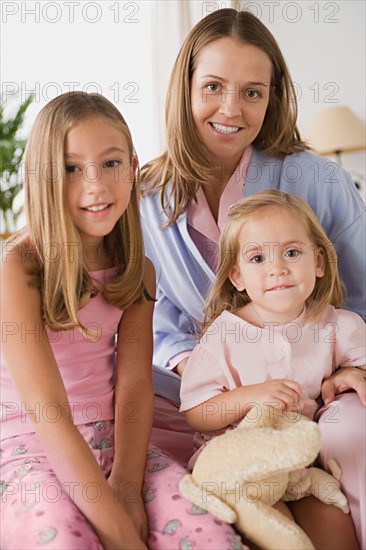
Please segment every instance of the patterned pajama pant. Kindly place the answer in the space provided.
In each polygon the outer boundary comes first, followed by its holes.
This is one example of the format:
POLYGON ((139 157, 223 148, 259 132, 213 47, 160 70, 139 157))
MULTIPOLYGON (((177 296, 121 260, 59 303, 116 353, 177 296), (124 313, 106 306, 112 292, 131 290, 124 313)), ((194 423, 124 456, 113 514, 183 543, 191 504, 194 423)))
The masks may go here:
MULTIPOLYGON (((102 550, 102 545, 92 527, 70 498, 72 487, 61 486, 51 468, 35 434, 26 434, 1 440, 1 465, 0 488, 1 499, 0 538, 2 550, 25 550, 46 548, 44 550, 102 550)), ((187 472, 157 447, 150 446, 147 458, 143 494, 149 525, 149 536, 148 545, 150 549, 183 550, 241 550, 246 548, 230 526, 222 523, 209 514, 185 500, 178 490, 179 479, 187 472)), ((113 423, 108 420, 79 426, 80 431, 88 443, 103 473, 108 477, 112 467, 114 452, 113 423)), ((96 499, 95 487, 85 487, 85 498, 96 499)))

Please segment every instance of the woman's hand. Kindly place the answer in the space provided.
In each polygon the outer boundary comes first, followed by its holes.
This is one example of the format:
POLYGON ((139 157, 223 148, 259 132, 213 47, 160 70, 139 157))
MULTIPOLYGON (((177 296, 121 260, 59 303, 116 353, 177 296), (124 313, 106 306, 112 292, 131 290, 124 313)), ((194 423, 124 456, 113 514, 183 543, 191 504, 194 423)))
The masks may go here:
POLYGON ((336 372, 323 382, 321 390, 323 400, 325 405, 326 405, 333 401, 337 395, 348 390, 352 390, 356 391, 363 405, 366 407, 366 375, 365 366, 361 367, 345 367, 339 368, 336 372))

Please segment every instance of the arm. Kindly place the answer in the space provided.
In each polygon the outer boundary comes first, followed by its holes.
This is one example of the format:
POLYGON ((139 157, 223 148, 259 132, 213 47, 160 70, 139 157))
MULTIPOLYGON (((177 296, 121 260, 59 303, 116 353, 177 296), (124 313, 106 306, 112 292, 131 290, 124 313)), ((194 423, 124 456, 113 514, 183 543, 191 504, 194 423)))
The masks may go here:
MULTIPOLYGON (((120 504, 115 502, 113 493, 87 444, 74 424, 65 388, 47 337, 43 333, 41 338, 29 335, 24 340, 20 330, 3 344, 3 352, 11 377, 21 399, 28 411, 43 410, 48 403, 53 403, 59 413, 59 421, 50 423, 42 413, 38 418, 35 413, 28 413, 34 424, 35 430, 51 465, 61 485, 71 486, 70 497, 94 528, 106 550, 120 548, 145 548, 126 512, 120 504), (91 482, 99 488, 100 498, 95 502, 88 502, 83 495, 84 487, 91 482), (63 440, 63 446, 58 444, 63 440)), ((41 309, 41 298, 38 290, 29 286, 28 264, 20 254, 13 254, 2 261, 2 288, 7 290, 2 293, 1 306, 2 323, 14 323, 31 328, 44 326, 41 309)))
MULTIPOLYGON (((192 352, 182 376, 181 389, 181 412, 185 412, 187 423, 194 429, 198 431, 207 432, 223 429, 244 417, 252 407, 262 404, 269 403, 279 407, 283 410, 300 401, 300 387, 298 383, 290 380, 282 379, 265 380, 265 376, 260 376, 257 383, 245 384, 245 379, 237 372, 234 378, 234 366, 230 367, 228 357, 235 363, 238 359, 241 364, 240 369, 246 369, 250 368, 242 363, 242 354, 239 359, 230 353, 229 346, 222 343, 219 332, 208 336, 205 342, 201 341, 192 352), (258 382, 261 378, 265 382, 258 382)), ((236 349, 244 350, 242 345, 236 349)))
MULTIPOLYGON (((109 481, 117 490, 121 504, 126 508, 143 539, 147 539, 147 522, 142 501, 141 494, 147 450, 152 425, 153 407, 153 392, 151 371, 152 359, 152 318, 154 303, 143 297, 142 302, 131 306, 123 314, 118 333, 117 352, 117 366, 115 390, 115 457, 109 481), (135 336, 125 336, 131 334, 130 326, 136 327, 135 336)), ((155 273, 152 263, 147 259, 144 282, 149 295, 153 297, 155 293, 155 273)))
POLYGON ((250 409, 259 404, 271 404, 279 407, 282 411, 300 400, 300 385, 293 381, 276 379, 267 381, 262 383, 239 387, 235 389, 224 392, 185 412, 186 422, 195 430, 205 432, 219 430, 228 426, 233 423, 238 421, 248 413, 250 409))
POLYGON ((154 319, 154 363, 166 368, 169 363, 170 359, 182 352, 193 350, 197 343, 197 329, 186 313, 180 310, 164 293, 159 287, 157 295, 158 300, 155 306, 154 319))
POLYGON ((161 210, 160 197, 156 194, 145 197, 140 203, 146 256, 152 261, 156 271, 157 287, 157 300, 155 307, 153 322, 154 344, 154 352, 153 363, 156 368, 169 369, 170 360, 183 352, 190 352, 197 343, 197 327, 191 318, 202 321, 202 311, 204 303, 203 293, 207 290, 210 281, 208 275, 202 271, 202 267, 193 256, 186 241, 186 234, 176 223, 168 229, 163 229, 162 225, 168 220, 161 210))
POLYGON ((366 381, 365 348, 366 328, 362 319, 355 313, 340 309, 334 311, 334 325, 337 330, 333 348, 334 352, 333 364, 338 368, 330 377, 323 382, 321 390, 324 403, 327 404, 334 400, 336 395, 351 390, 356 391, 363 405, 366 406, 366 381))

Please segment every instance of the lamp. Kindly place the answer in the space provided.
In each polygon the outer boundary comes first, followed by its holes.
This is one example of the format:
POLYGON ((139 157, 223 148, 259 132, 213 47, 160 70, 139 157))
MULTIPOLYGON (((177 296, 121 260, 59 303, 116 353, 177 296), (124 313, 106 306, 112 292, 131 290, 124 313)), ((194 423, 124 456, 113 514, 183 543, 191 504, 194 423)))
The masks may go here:
POLYGON ((335 154, 339 165, 341 165, 341 153, 346 152, 354 152, 361 151, 366 149, 366 128, 365 124, 349 107, 343 106, 330 107, 320 111, 316 114, 306 133, 306 137, 312 147, 322 156, 326 156, 335 154))

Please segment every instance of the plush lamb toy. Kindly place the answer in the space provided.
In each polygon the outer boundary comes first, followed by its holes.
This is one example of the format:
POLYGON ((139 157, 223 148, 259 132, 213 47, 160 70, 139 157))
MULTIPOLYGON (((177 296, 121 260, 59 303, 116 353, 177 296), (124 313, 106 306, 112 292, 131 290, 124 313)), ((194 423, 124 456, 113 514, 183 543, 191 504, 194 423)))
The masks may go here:
POLYGON ((314 548, 309 538, 299 526, 272 507, 278 500, 293 501, 312 494, 324 502, 335 505, 348 514, 349 509, 346 497, 339 489, 340 470, 334 461, 329 466, 335 477, 315 467, 305 468, 315 460, 320 448, 320 431, 316 423, 296 413, 284 412, 269 406, 253 408, 240 423, 238 427, 210 440, 199 455, 193 469, 192 474, 183 477, 179 486, 182 494, 196 505, 208 511, 223 521, 234 524, 250 540, 264 549, 299 550, 308 550, 314 548))

